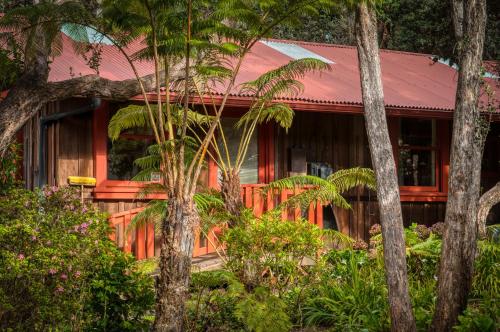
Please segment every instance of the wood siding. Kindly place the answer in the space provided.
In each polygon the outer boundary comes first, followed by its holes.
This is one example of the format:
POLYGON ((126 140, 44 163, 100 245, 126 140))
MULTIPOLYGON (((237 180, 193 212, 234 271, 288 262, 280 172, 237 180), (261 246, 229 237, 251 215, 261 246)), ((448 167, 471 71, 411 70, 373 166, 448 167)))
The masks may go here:
MULTIPOLYGON (((277 143, 278 174, 280 178, 289 175, 290 163, 290 149, 300 149, 306 151, 306 162, 325 162, 331 165, 334 171, 354 167, 371 167, 369 150, 364 123, 364 117, 355 115, 344 115, 327 113, 297 112, 292 126, 286 134, 282 129, 277 132, 277 143)), ((368 240, 368 230, 374 224, 379 222, 378 209, 375 192, 370 192, 366 189, 359 188, 350 191, 346 196, 352 207, 351 211, 335 207, 334 214, 338 229, 354 238, 368 240)), ((404 224, 408 225, 414 222, 424 224, 430 224, 444 220, 445 202, 402 202, 404 224)))

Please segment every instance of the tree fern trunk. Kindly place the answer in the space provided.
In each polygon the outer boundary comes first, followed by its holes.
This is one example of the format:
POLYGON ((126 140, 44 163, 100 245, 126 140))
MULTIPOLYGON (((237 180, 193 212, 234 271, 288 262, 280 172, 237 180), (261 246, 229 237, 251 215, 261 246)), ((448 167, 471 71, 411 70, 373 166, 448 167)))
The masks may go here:
POLYGON ((408 285, 404 233, 399 190, 393 153, 388 131, 385 109, 378 48, 377 41, 376 20, 374 8, 362 1, 357 7, 356 18, 356 35, 365 119, 372 162, 375 171, 377 182, 377 196, 380 213, 384 250, 384 260, 391 318, 391 330, 395 332, 412 331, 416 330, 408 289, 408 285))
POLYGON ((174 332, 183 331, 183 325, 185 314, 185 303, 189 294, 189 287, 195 230, 198 225, 198 218, 192 198, 171 198, 169 202, 167 219, 163 221, 160 259, 159 263, 160 273, 156 286, 157 290, 156 309, 156 314, 154 326, 154 330, 158 332, 174 332))
POLYGON ((484 146, 484 134, 478 106, 480 88, 482 59, 485 32, 486 14, 486 5, 485 0, 479 0, 461 1, 453 0, 455 30, 459 44, 459 70, 453 126, 453 133, 451 147, 450 173, 448 199, 446 209, 445 224, 438 280, 438 294, 435 315, 433 321, 432 331, 450 331, 457 321, 459 314, 465 309, 472 281, 477 235, 477 217, 480 188, 481 158, 484 146), (457 13, 463 12, 463 18, 457 13))
POLYGON ((240 177, 238 172, 232 170, 227 173, 227 176, 223 176, 221 184, 221 192, 224 200, 225 206, 230 215, 235 217, 240 216, 243 205, 241 196, 240 177))

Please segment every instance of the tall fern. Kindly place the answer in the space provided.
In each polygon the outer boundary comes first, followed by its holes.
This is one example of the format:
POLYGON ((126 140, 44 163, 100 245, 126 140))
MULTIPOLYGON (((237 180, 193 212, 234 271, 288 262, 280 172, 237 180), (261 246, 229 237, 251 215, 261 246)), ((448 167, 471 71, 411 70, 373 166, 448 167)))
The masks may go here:
POLYGON ((301 189, 305 186, 312 186, 306 190, 296 194, 281 204, 280 208, 289 207, 299 207, 303 209, 307 208, 311 204, 332 205, 347 209, 352 207, 342 195, 351 189, 360 186, 365 186, 371 190, 375 189, 376 183, 373 169, 356 167, 354 168, 340 170, 332 174, 325 179, 316 176, 308 175, 298 175, 274 181, 270 183, 262 189, 266 195, 270 192, 297 189, 301 189))

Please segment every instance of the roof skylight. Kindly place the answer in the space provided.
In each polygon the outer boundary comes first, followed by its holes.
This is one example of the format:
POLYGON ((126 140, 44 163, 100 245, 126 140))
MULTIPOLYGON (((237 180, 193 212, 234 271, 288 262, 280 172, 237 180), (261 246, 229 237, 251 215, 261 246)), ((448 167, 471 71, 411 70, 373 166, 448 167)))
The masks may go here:
POLYGON ((309 58, 313 58, 319 60, 329 64, 334 64, 334 62, 313 52, 298 45, 290 43, 271 41, 261 40, 261 44, 262 43, 271 48, 296 60, 300 59, 309 58))

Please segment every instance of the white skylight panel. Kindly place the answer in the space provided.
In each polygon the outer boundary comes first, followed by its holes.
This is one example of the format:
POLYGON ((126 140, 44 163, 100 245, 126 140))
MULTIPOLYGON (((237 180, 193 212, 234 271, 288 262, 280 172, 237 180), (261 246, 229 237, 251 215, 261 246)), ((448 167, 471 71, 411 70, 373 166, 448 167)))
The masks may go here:
POLYGON ((317 59, 329 64, 334 64, 333 61, 311 51, 300 46, 295 44, 282 42, 270 41, 261 40, 262 43, 271 48, 294 59, 299 60, 297 59, 312 58, 317 59))

